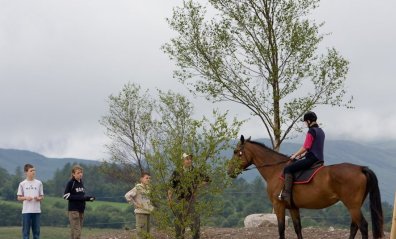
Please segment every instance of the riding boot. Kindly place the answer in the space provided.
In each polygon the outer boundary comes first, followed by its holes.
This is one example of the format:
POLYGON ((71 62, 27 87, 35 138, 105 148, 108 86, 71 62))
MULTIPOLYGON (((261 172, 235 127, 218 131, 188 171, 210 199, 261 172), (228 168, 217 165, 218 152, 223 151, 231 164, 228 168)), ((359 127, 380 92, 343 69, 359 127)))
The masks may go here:
POLYGON ((289 206, 291 206, 291 194, 293 182, 293 178, 292 174, 288 173, 287 173, 284 175, 285 179, 284 184, 284 188, 281 195, 282 200, 286 201, 289 206))

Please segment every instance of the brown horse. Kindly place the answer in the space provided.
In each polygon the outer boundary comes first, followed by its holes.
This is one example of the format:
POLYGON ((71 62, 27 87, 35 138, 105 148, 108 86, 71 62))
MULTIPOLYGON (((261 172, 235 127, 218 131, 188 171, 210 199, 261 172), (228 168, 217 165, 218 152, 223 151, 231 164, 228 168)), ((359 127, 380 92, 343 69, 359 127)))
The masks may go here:
POLYGON ((293 202, 293 206, 286 205, 285 201, 281 201, 277 198, 283 187, 283 182, 279 177, 290 158, 285 155, 281 154, 273 150, 258 142, 250 141, 250 138, 245 141, 242 135, 232 158, 229 163, 228 169, 228 173, 231 177, 235 177, 252 164, 258 169, 260 173, 267 183, 267 192, 272 203, 277 217, 278 224, 279 238, 285 239, 285 208, 289 209, 295 231, 297 235, 298 239, 302 239, 301 225, 299 208, 319 209, 328 207, 340 201, 346 206, 351 216, 350 235, 350 239, 354 238, 359 229, 363 239, 368 239, 368 224, 361 212, 362 205, 367 195, 370 194, 370 206, 372 222, 373 238, 381 238, 384 236, 383 229, 383 215, 380 195, 377 178, 373 171, 366 167, 345 163, 326 166, 317 173, 309 184, 294 185, 292 193, 293 202))

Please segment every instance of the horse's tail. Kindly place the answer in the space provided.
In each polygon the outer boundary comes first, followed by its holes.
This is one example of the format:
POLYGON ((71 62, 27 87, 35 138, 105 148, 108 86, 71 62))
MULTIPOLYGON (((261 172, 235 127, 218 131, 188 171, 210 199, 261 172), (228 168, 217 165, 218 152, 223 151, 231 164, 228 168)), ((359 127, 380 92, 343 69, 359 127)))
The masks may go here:
POLYGON ((366 175, 367 179, 367 181, 366 196, 368 192, 369 194, 370 202, 370 206, 372 225, 373 237, 376 238, 381 238, 384 236, 383 225, 383 213, 382 209, 381 198, 378 184, 378 180, 374 172, 367 167, 363 167, 362 172, 366 175))

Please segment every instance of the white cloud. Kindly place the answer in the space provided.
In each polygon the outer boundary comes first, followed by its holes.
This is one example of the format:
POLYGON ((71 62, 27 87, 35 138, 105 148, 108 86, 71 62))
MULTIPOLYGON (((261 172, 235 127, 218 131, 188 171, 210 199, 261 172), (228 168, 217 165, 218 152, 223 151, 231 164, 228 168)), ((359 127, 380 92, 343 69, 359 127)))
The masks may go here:
POLYGON ((347 139, 359 141, 385 140, 396 139, 396 114, 390 115, 386 113, 375 113, 367 111, 352 111, 352 112, 343 114, 339 117, 332 120, 324 126, 331 136, 337 139, 347 139))
MULTIPOLYGON (((165 17, 170 17, 172 8, 182 1, 171 1, 156 0, 150 1, 66 0, 54 1, 4 0, 0 9, 0 110, 0 147, 30 149, 48 156, 67 157, 100 158, 105 157, 103 144, 106 140, 98 120, 106 113, 107 97, 111 94, 117 94, 128 81, 136 82, 147 88, 157 88, 178 90, 186 92, 182 85, 172 78, 173 63, 159 48, 174 34, 165 21, 165 17)), ((322 2, 316 17, 327 22, 323 31, 334 33, 325 39, 323 46, 335 46, 351 63, 347 83, 348 90, 355 98, 356 110, 318 108, 318 114, 329 137, 359 140, 396 138, 396 111, 392 104, 396 99, 394 92, 396 83, 393 79, 396 33, 392 30, 396 15, 392 12, 396 5, 396 1, 384 0, 379 2, 351 0, 352 1, 328 0, 322 2)), ((246 109, 229 104, 227 110, 243 119, 252 118, 240 131, 255 138, 266 137, 265 127, 256 119, 251 117, 246 109)), ((207 114, 207 103, 197 99, 197 115, 207 114)))

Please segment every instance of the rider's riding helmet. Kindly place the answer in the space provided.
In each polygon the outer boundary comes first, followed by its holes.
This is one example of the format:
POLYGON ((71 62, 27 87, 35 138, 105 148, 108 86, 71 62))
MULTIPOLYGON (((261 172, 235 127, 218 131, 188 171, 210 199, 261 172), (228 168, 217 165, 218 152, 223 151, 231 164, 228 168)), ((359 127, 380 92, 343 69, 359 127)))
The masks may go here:
POLYGON ((315 113, 311 111, 308 111, 308 112, 304 114, 303 119, 303 121, 310 121, 312 122, 317 120, 317 117, 315 113))

